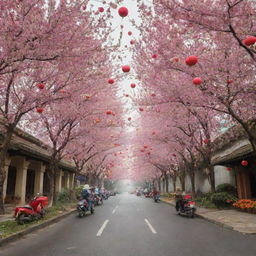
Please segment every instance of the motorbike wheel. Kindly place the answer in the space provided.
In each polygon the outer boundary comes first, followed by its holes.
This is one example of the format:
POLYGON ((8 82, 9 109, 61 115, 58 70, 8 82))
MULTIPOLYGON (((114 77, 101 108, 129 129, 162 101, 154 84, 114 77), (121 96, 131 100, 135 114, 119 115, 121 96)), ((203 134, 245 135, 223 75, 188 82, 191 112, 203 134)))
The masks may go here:
POLYGON ((194 218, 194 210, 192 209, 189 214, 190 219, 191 218, 194 218))
POLYGON ((78 211, 78 217, 80 217, 80 218, 84 216, 84 213, 82 211, 78 211))
POLYGON ((16 219, 17 224, 20 225, 24 225, 26 223, 27 215, 24 213, 19 213, 16 219))

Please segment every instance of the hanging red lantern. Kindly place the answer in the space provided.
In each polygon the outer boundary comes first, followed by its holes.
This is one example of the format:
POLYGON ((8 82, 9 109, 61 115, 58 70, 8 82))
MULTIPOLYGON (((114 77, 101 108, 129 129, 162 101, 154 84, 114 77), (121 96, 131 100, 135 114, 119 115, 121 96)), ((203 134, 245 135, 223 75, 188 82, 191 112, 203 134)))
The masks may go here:
POLYGON ((131 45, 135 44, 135 40, 131 40, 130 43, 131 45))
POLYGON ((128 15, 128 9, 125 7, 120 7, 118 11, 119 15, 124 18, 125 17, 128 15))
POLYGON ((125 97, 129 97, 129 95, 127 94, 125 94, 125 97))
POLYGON ((185 61, 188 66, 192 66, 196 64, 198 61, 198 57, 196 56, 190 56, 188 57, 187 57, 185 61))
POLYGON ((248 165, 248 161, 244 160, 242 162, 241 160, 241 165, 246 166, 248 165))
POLYGON ((102 13, 103 11, 104 13, 104 8, 103 7, 99 7, 98 10, 98 11, 102 13))
POLYGON ((141 112, 145 110, 143 108, 139 108, 139 112, 140 110, 141 112))
POLYGON ((41 107, 37 107, 36 110, 38 113, 41 113, 45 110, 41 107))
POLYGON ((98 118, 96 120, 95 118, 95 123, 100 123, 101 120, 98 118))
POLYGON ((131 117, 130 118, 129 116, 128 121, 131 121, 131 117))
POLYGON ((153 53, 152 58, 156 59, 158 57, 156 56, 158 55, 154 54, 153 53))
POLYGON ((37 87, 41 90, 45 88, 45 85, 43 83, 39 83, 38 85, 37 83, 37 87))
POLYGON ((227 171, 231 171, 233 169, 231 167, 227 167, 226 169, 227 171))
POLYGON ((154 93, 152 93, 151 96, 154 97, 157 95, 154 93))
POLYGON ((228 85, 229 84, 233 83, 233 80, 227 80, 228 85))
POLYGON ((66 90, 61 89, 60 91, 59 89, 59 93, 66 93, 66 90))
POLYGON ((132 34, 131 30, 130 32, 129 30, 128 35, 131 36, 132 34))
POLYGON ((202 79, 199 77, 197 77, 193 79, 193 84, 198 85, 200 85, 202 83, 202 79))
POLYGON ((210 141, 208 139, 204 139, 203 142, 203 143, 207 145, 207 143, 208 145, 210 141))
POLYGON ((125 72, 129 72, 130 70, 130 66, 126 65, 124 66, 122 66, 122 71, 125 72))
POLYGON ((176 157, 176 154, 175 153, 171 154, 175 157, 176 157))
POLYGON ((145 149, 149 148, 147 147, 149 146, 144 146, 145 149))
POLYGON ((145 152, 145 150, 143 149, 139 150, 142 152, 145 152))
POLYGON ((130 86, 131 88, 135 88, 136 86, 136 84, 132 83, 130 86))
POLYGON ((113 84, 115 82, 114 79, 109 79, 108 82, 109 84, 113 84))
POLYGON ((252 45, 256 43, 256 37, 254 36, 251 36, 247 37, 247 38, 243 40, 243 43, 247 46, 248 46, 252 45))
POLYGON ((109 110, 107 111, 106 112, 107 115, 111 115, 112 113, 113 112, 109 110))
POLYGON ((152 134, 153 135, 155 135, 157 133, 153 131, 152 134))
POLYGON ((175 62, 179 62, 179 58, 175 57, 174 60, 175 62))

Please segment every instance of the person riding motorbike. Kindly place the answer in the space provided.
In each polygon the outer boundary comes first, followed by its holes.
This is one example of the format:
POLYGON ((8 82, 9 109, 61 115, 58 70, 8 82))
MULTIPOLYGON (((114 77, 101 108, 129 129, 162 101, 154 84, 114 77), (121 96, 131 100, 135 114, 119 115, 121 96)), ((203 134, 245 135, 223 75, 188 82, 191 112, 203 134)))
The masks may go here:
POLYGON ((186 193, 182 192, 181 188, 177 188, 176 191, 175 199, 176 201, 176 211, 178 211, 181 206, 181 209, 184 210, 184 206, 183 195, 186 193))
POLYGON ((88 184, 86 184, 86 186, 85 184, 81 194, 82 198, 86 200, 88 202, 89 208, 90 210, 91 208, 93 203, 92 196, 92 190, 88 184))

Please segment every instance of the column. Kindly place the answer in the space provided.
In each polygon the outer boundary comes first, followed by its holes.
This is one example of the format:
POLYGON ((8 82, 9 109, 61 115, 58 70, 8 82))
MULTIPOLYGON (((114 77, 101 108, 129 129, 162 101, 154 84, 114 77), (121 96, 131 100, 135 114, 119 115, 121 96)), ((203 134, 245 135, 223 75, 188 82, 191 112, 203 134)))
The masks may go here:
POLYGON ((26 190, 27 172, 28 167, 30 163, 24 159, 26 158, 24 157, 19 157, 19 159, 17 162, 17 172, 16 181, 15 192, 15 196, 20 198, 20 204, 25 204, 26 190))
POLYGON ((44 174, 46 166, 41 162, 42 163, 38 163, 37 168, 35 170, 35 180, 34 193, 35 197, 38 193, 41 195, 43 194, 43 188, 44 174))
POLYGON ((71 173, 69 174, 70 176, 70 189, 74 189, 74 181, 75 173, 71 173))
POLYGON ((8 178, 8 172, 11 161, 11 158, 9 157, 7 157, 5 161, 5 179, 3 187, 3 199, 5 200, 7 190, 8 178))
POLYGON ((58 174, 57 172, 56 179, 56 192, 61 192, 62 186, 62 180, 63 172, 61 171, 60 170, 58 174))
POLYGON ((68 171, 65 176, 65 183, 66 187, 64 188, 70 189, 70 175, 68 171))

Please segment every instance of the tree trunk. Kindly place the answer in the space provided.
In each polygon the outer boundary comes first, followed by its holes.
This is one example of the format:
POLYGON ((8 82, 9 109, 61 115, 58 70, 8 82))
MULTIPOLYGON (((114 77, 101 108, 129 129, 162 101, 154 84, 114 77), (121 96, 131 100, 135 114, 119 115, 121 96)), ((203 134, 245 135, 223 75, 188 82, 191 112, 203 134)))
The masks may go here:
POLYGON ((173 187, 173 192, 176 192, 176 177, 172 177, 173 187))
POLYGON ((211 189, 211 191, 213 194, 216 190, 215 189, 215 175, 214 168, 213 166, 209 166, 208 168, 209 172, 209 175, 208 176, 211 189))
POLYGON ((166 186, 165 184, 166 192, 167 194, 169 191, 169 182, 168 175, 165 175, 165 180, 166 186))
POLYGON ((7 157, 7 153, 10 145, 11 140, 14 130, 14 126, 10 126, 7 131, 1 146, 0 147, 0 214, 4 214, 5 213, 4 200, 3 193, 4 185, 6 177, 5 161, 7 157))
POLYGON ((161 191, 161 180, 160 177, 157 181, 158 185, 158 189, 160 193, 161 191))
POLYGON ((185 178, 182 174, 182 176, 179 176, 179 178, 181 185, 181 190, 184 191, 185 191, 185 178))
POLYGON ((195 185, 195 175, 193 171, 192 172, 191 171, 189 175, 190 177, 191 185, 192 193, 192 197, 195 197, 196 196, 195 185))

